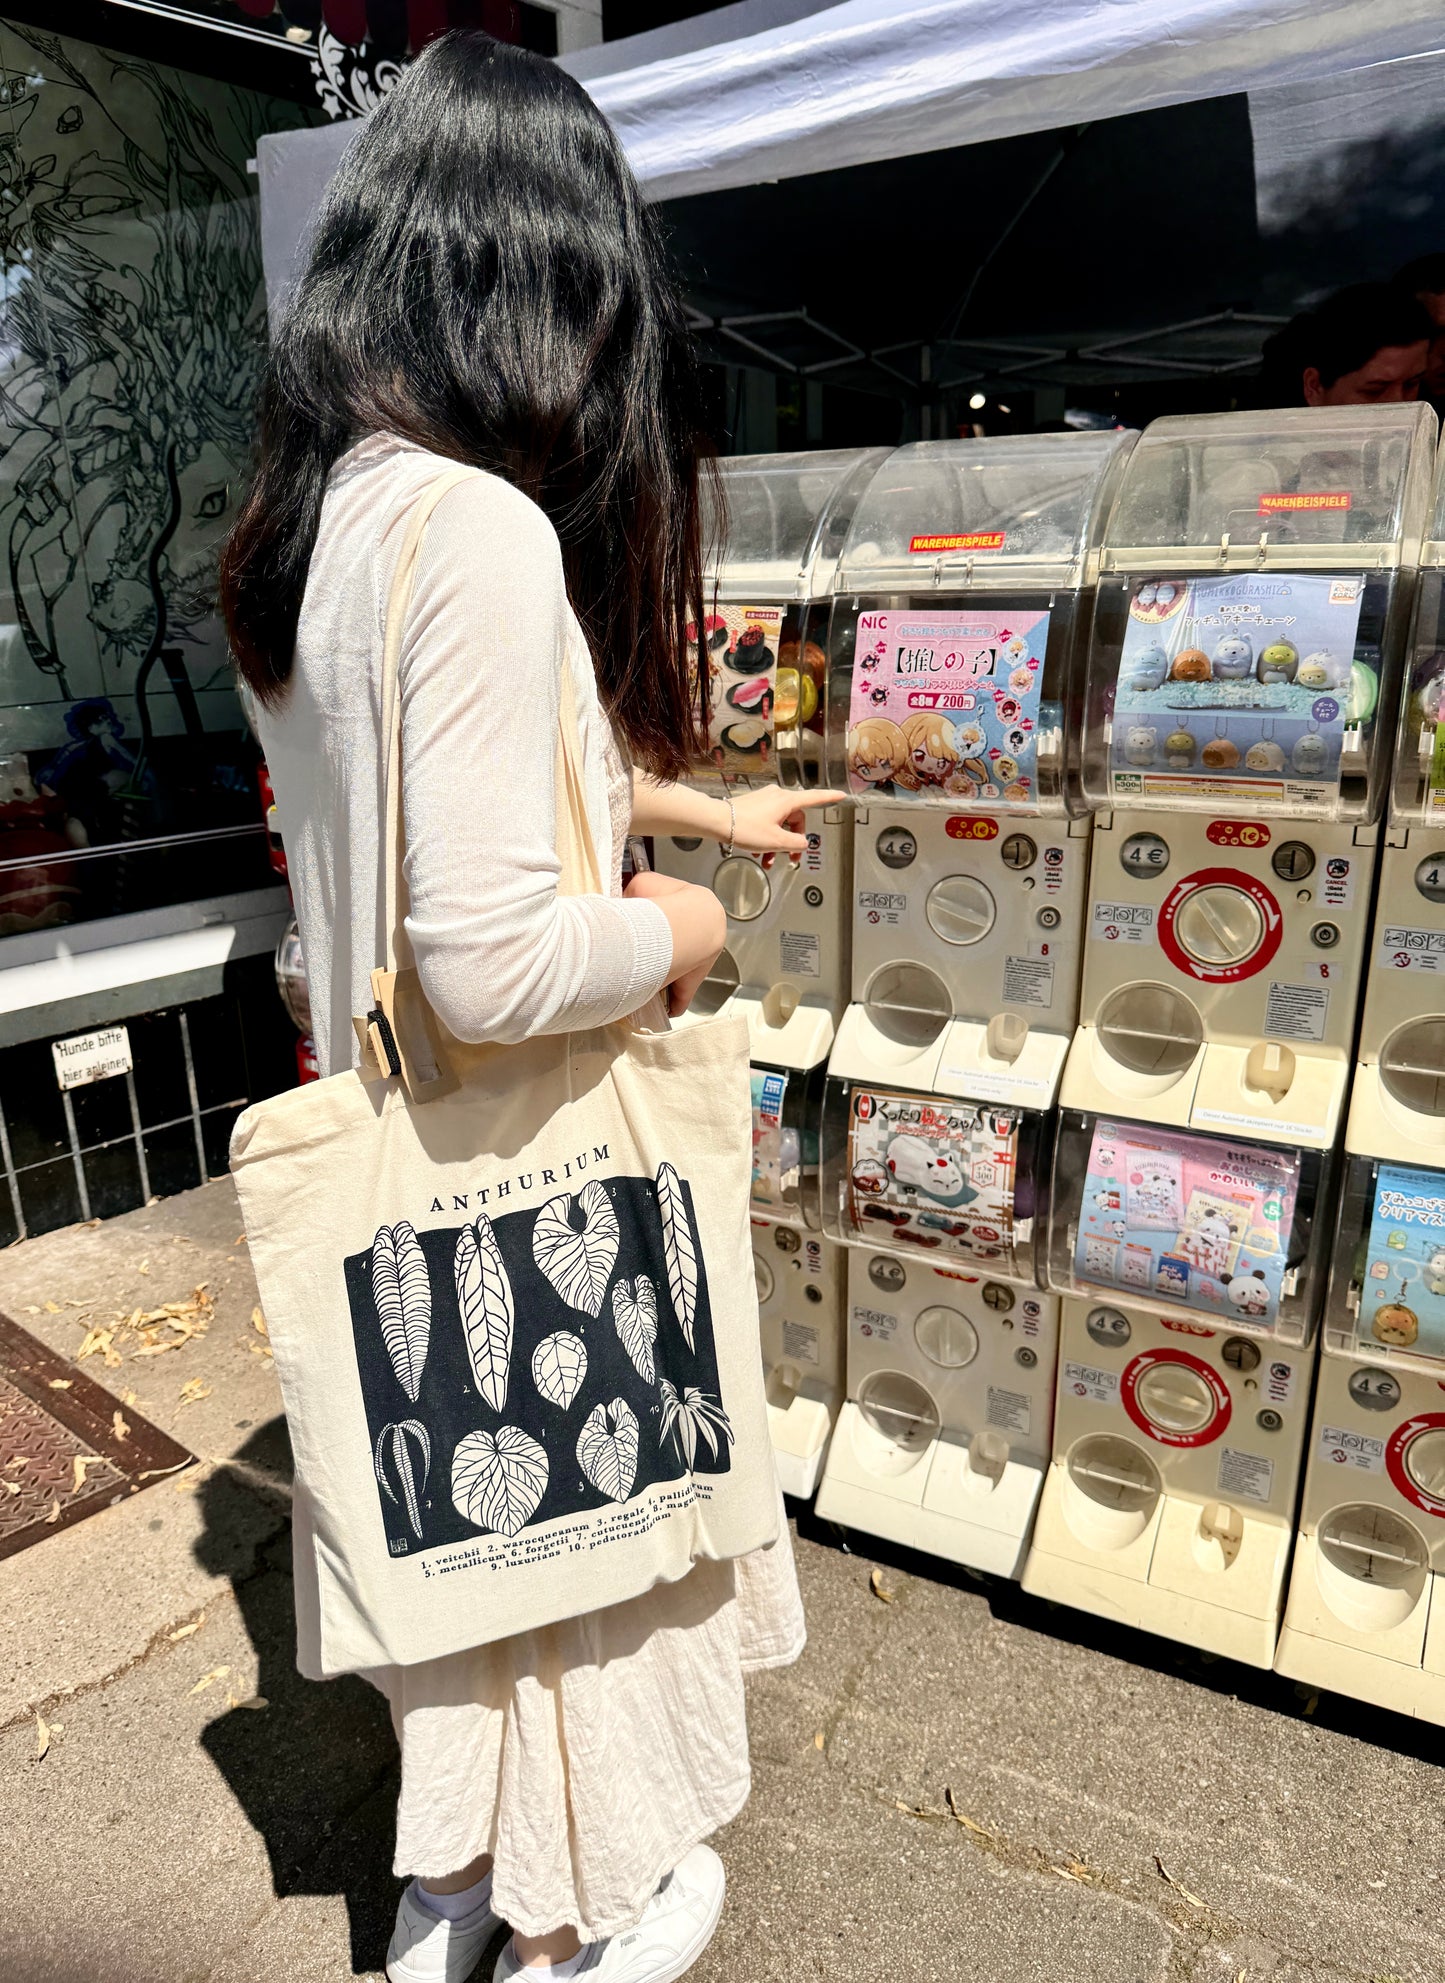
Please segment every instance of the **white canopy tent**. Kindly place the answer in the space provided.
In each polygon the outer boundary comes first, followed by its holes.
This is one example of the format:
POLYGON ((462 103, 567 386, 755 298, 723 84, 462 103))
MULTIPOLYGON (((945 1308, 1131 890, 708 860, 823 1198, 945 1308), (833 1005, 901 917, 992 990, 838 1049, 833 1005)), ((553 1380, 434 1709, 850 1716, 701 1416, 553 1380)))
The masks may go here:
POLYGON ((984 141, 1202 98, 1308 83, 1445 45, 1441 0, 1040 0, 1030 7, 1011 0, 849 0, 757 32, 596 77, 587 86, 616 127, 640 180, 654 198, 671 198, 984 141))

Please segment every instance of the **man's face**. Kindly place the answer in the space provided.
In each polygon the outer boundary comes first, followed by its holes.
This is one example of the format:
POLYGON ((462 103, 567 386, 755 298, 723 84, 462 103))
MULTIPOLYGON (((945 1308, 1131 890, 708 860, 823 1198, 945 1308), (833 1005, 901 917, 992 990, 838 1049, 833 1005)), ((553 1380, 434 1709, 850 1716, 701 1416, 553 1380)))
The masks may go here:
POLYGON ((1418 400, 1430 354, 1430 344, 1423 339, 1415 344, 1382 347, 1355 371, 1343 374, 1328 386, 1323 384, 1318 369, 1310 366, 1303 371, 1302 386, 1306 403, 1311 406, 1384 404, 1418 400))

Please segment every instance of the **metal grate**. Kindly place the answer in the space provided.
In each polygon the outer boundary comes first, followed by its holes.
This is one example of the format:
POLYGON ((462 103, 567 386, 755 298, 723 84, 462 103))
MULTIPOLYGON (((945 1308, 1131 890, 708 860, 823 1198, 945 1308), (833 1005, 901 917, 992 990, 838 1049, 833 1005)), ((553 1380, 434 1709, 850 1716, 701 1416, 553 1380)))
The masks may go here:
POLYGON ((0 1314, 0 1560, 11 1555, 191 1464, 194 1456, 107 1391, 4 1316, 0 1314))

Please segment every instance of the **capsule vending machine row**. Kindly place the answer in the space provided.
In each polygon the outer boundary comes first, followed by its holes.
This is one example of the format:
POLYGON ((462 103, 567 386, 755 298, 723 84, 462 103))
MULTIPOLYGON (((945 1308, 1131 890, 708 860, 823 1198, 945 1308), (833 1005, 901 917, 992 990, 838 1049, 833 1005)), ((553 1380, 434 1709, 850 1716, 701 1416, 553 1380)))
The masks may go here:
POLYGON ((1393 712, 1431 461, 1433 415, 1416 405, 1162 419, 1145 431, 1125 473, 1103 548, 1084 696, 1083 787, 1095 814, 1079 1029, 1065 1071, 1050 1204, 1049 1283, 1064 1294, 1054 1453, 1023 1583, 1030 1591, 1261 1666, 1273 1663, 1298 1497, 1338 1166, 1335 1155, 1349 1082, 1393 712))
MULTIPOLYGON (((814 1492, 843 1390, 843 1266, 838 1250, 819 1231, 818 1135, 825 1064, 848 993, 852 842, 850 813, 842 806, 808 814, 808 850, 796 864, 780 855, 772 865, 707 839, 659 837, 654 846, 658 871, 713 888, 727 911, 727 944, 692 1007, 692 1020, 727 1010, 746 1016, 751 1039, 753 1102, 753 1240, 771 1428, 783 1490, 804 1499, 814 1492)), ((726 535, 706 583, 710 609, 700 630, 710 675, 709 757, 696 768, 696 783, 718 794, 763 783, 819 787, 823 757, 826 626, 833 574, 859 495, 888 451, 877 449, 729 458, 721 463, 726 535)))
POLYGON ((1057 1085, 1076 1019, 1089 821, 1070 816, 1075 650, 1087 613, 1101 522, 1134 435, 1121 433, 921 443, 890 455, 859 503, 839 569, 829 640, 827 780, 855 797, 852 998, 832 1050, 824 1118, 824 1225, 848 1246, 847 1394, 817 1502, 826 1518, 994 1573, 1017 1576, 1049 1451, 1058 1303, 1038 1286, 1036 1244, 1057 1085))
POLYGON ((1364 1009, 1345 1144, 1345 1171, 1299 1534, 1276 1666, 1290 1677, 1445 1724, 1445 1298, 1445 709, 1445 477, 1441 474, 1422 558, 1410 666, 1404 690, 1374 923, 1366 960, 1364 1009))

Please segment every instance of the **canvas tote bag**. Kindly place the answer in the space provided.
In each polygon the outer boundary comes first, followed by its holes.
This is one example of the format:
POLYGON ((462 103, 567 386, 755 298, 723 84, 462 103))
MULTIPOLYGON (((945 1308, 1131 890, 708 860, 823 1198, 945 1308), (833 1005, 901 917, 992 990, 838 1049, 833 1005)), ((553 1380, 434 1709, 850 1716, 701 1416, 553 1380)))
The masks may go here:
MULTIPOLYGON (((420 541, 429 514, 464 469, 433 483, 412 513, 389 600, 380 706, 387 724, 382 889, 387 955, 372 980, 375 1009, 359 1026, 364 1066, 248 1107, 233 1131, 231 1161, 314 1537, 321 1667, 326 1674, 432 1659, 623 1601, 685 1574, 696 1559, 737 1556, 776 1540, 780 1509, 766 1416, 749 1226, 751 1123, 746 1022, 729 1017, 653 1034, 622 1025, 506 1046, 467 1047, 445 1037, 424 1005, 403 930, 399 653, 420 541)), ((558 762, 558 838, 564 892, 601 892, 568 665, 564 663, 558 762)))

